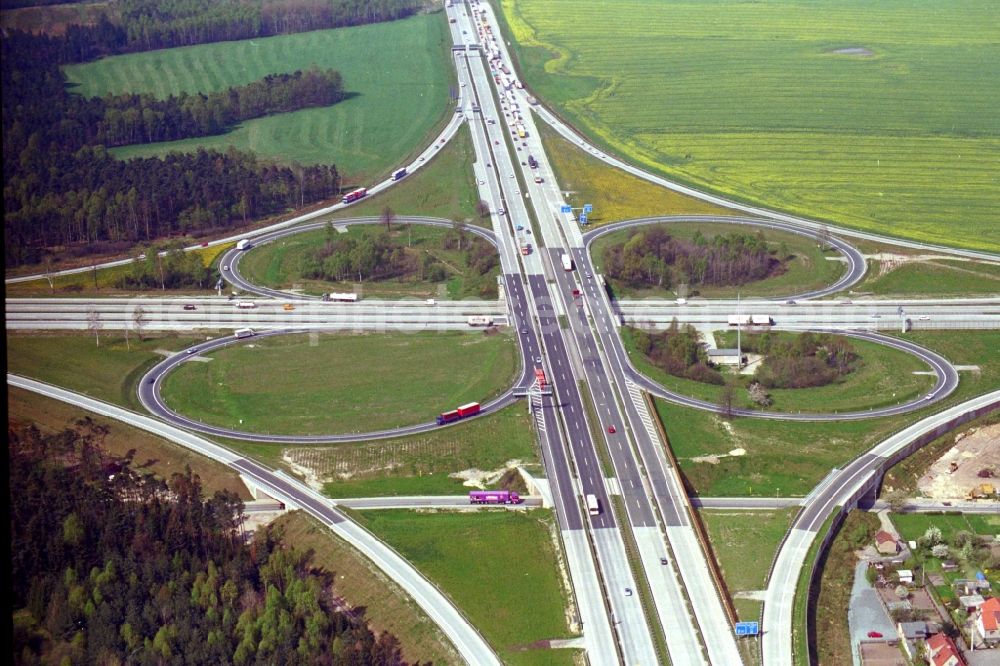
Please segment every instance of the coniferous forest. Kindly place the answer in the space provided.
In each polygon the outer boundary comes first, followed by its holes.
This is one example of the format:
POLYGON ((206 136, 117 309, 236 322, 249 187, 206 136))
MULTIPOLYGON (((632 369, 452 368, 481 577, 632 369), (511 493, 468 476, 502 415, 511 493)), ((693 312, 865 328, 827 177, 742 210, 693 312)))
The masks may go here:
POLYGON ((122 161, 109 156, 107 147, 180 139, 224 132, 242 120, 309 107, 331 105, 346 97, 340 75, 336 70, 312 70, 272 76, 213 94, 195 94, 158 100, 146 95, 122 95, 88 99, 72 93, 60 66, 115 54, 390 20, 410 15, 420 6, 413 0, 250 0, 220 0, 210 3, 191 0, 122 0, 92 25, 71 25, 59 36, 7 30, 2 39, 2 108, 5 256, 8 267, 39 262, 51 251, 63 256, 125 250, 137 244, 177 235, 203 236, 295 207, 331 198, 339 192, 340 176, 334 163, 295 168, 258 160, 252 153, 204 151, 122 161))
POLYGON ((107 429, 83 419, 72 429, 48 436, 31 427, 9 430, 13 663, 190 664, 404 664, 397 638, 387 633, 375 636, 358 610, 346 611, 335 605, 330 573, 310 567, 310 554, 287 548, 273 530, 263 530, 246 543, 241 526, 242 500, 226 492, 203 498, 199 478, 188 469, 166 482, 133 471, 130 458, 111 457, 100 446, 107 429))

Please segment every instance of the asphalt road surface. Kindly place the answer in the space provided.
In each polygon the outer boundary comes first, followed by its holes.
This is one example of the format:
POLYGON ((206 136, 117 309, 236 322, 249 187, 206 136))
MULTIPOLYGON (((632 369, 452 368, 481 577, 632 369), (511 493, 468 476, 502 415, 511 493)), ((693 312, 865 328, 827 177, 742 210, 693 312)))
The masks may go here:
POLYGON ((324 499, 298 480, 268 469, 212 442, 149 417, 75 393, 22 377, 7 374, 8 384, 75 405, 91 412, 119 420, 167 439, 203 455, 223 463, 250 478, 270 495, 290 506, 304 510, 359 550, 407 593, 445 633, 465 660, 472 665, 486 664, 499 666, 500 661, 489 645, 453 604, 434 586, 393 550, 378 540, 366 530, 360 528, 324 499))

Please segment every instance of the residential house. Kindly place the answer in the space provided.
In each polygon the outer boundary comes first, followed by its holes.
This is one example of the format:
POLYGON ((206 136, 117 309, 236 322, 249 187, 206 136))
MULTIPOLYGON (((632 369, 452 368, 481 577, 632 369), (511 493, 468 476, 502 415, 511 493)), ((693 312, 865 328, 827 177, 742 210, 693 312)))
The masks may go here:
POLYGON ((909 659, 915 659, 917 651, 916 647, 919 642, 924 640, 929 636, 934 634, 937 630, 937 626, 921 621, 903 622, 897 623, 897 630, 898 634, 902 640, 903 647, 909 659))
POLYGON ((879 553, 889 555, 896 555, 899 551, 899 547, 895 536, 883 530, 879 530, 875 536, 876 546, 879 553))
POLYGON ((1000 642, 1000 598, 990 597, 980 606, 978 616, 975 623, 976 630, 982 638, 984 642, 991 645, 995 645, 1000 642))
POLYGON ((929 666, 966 666, 966 662, 954 642, 949 637, 942 633, 937 633, 926 640, 926 655, 929 666))

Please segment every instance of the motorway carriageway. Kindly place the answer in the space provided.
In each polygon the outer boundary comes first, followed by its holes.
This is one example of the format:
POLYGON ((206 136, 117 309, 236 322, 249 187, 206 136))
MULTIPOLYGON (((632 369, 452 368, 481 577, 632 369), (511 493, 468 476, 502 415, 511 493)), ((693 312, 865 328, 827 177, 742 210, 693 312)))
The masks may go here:
POLYGON ((286 311, 283 302, 273 300, 184 298, 172 297, 168 299, 6 299, 6 328, 34 330, 87 330, 90 313, 97 313, 103 330, 136 330, 135 313, 140 306, 143 311, 143 330, 187 331, 250 328, 257 330, 289 329, 378 331, 469 330, 468 316, 489 316, 500 326, 508 321, 503 303, 495 301, 438 301, 432 306, 421 300, 401 301, 365 301, 353 303, 331 303, 316 301, 297 301, 286 311), (237 308, 236 303, 252 300, 256 307, 249 309, 237 308), (193 305, 196 310, 185 310, 184 305, 193 305))

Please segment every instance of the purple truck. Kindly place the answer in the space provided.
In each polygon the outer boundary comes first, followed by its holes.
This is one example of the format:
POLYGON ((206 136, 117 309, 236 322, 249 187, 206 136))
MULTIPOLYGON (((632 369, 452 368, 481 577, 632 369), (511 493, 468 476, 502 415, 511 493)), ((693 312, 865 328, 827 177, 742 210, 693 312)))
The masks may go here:
POLYGON ((518 493, 505 490, 490 490, 488 491, 469 491, 469 498, 471 504, 517 504, 522 501, 518 493))

